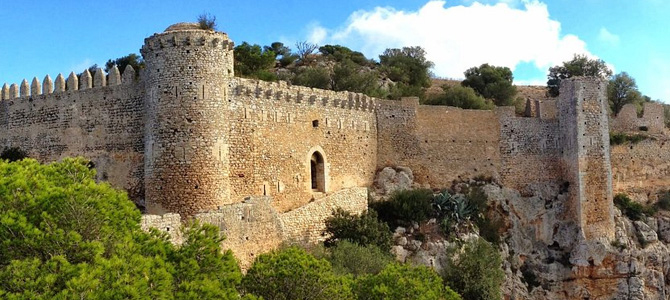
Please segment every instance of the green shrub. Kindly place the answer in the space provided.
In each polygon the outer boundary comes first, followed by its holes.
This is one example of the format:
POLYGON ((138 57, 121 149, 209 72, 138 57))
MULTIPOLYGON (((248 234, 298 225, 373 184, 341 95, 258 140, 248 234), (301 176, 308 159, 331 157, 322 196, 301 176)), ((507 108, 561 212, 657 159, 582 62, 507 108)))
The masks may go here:
POLYGON ((630 219, 635 221, 642 219, 646 215, 652 215, 656 213, 655 207, 649 206, 645 206, 639 203, 633 201, 625 194, 617 194, 614 198, 614 203, 622 212, 625 215, 630 219))
POLYGON ((339 242, 335 246, 330 248, 330 254, 328 258, 336 274, 344 275, 349 274, 356 276, 360 276, 366 274, 377 274, 389 264, 395 260, 388 251, 384 251, 374 245, 361 246, 345 240, 339 242))
POLYGON ((32 158, 10 163, 0 159, 0 260, 0 299, 235 299, 239 294, 237 287, 241 282, 242 274, 231 252, 222 252, 220 248, 221 237, 218 227, 194 224, 184 231, 184 243, 178 248, 171 244, 166 235, 154 230, 145 233, 140 226, 141 214, 123 191, 117 191, 108 184, 95 182, 95 172, 86 160, 65 158, 60 163, 40 164, 32 158))
POLYGON ((649 138, 648 136, 641 134, 635 134, 631 135, 623 133, 615 133, 611 132, 610 135, 610 145, 619 145, 627 143, 634 144, 638 143, 649 138))
POLYGON ((393 263, 389 265, 377 275, 371 275, 360 277, 355 283, 354 289, 355 293, 359 299, 399 300, 404 299, 435 300, 459 300, 462 298, 447 286, 444 285, 439 275, 432 270, 424 266, 414 267, 409 265, 393 263))
POLYGON ((350 287, 352 282, 346 277, 340 277, 335 275, 330 264, 327 260, 316 258, 299 248, 293 246, 288 248, 274 251, 269 253, 259 255, 242 280, 242 287, 248 293, 268 299, 279 300, 306 299, 321 299, 325 300, 340 299, 353 299, 350 287))
POLYGON ((411 225, 413 222, 420 223, 425 221, 432 217, 434 213, 432 206, 432 202, 433 194, 431 190, 425 189, 418 189, 414 190, 404 190, 395 192, 389 200, 372 203, 370 206, 379 213, 379 218, 388 224, 392 229, 400 225, 407 226, 411 225))
POLYGON ((496 249, 489 243, 482 239, 468 241, 461 250, 453 248, 449 250, 448 257, 443 275, 444 281, 456 291, 465 299, 474 300, 485 300, 502 299, 501 286, 505 275, 501 268, 502 262, 502 258, 496 249))
POLYGON ((457 107, 465 109, 474 109, 489 110, 494 109, 495 105, 492 101, 485 99, 477 94, 472 88, 459 85, 452 86, 446 85, 442 85, 443 94, 426 100, 423 104, 432 105, 441 105, 457 107))
POLYGON ((338 208, 325 222, 326 227, 326 231, 330 236, 325 242, 326 247, 330 247, 335 245, 340 241, 346 240, 362 246, 373 245, 385 251, 389 251, 392 243, 392 234, 387 224, 382 222, 377 218, 377 214, 373 209, 358 216, 338 208))

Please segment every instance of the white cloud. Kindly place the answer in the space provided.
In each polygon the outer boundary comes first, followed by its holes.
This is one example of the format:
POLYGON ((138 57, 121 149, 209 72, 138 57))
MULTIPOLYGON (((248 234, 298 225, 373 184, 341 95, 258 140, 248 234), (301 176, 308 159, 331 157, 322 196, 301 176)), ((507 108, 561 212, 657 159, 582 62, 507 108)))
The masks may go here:
MULTIPOLYGON (((80 73, 87 69, 91 66, 93 65, 93 61, 89 58, 87 58, 82 61, 73 65, 69 68, 70 70, 76 73, 80 73)), ((69 73, 67 74, 62 74, 66 77, 66 79, 69 73)))
POLYGON ((445 8, 445 1, 432 0, 416 11, 403 11, 388 7, 378 7, 370 11, 361 10, 353 13, 339 29, 325 29, 319 26, 313 30, 312 35, 319 36, 323 33, 327 33, 322 42, 341 44, 363 52, 367 57, 375 57, 388 48, 420 45, 427 51, 427 58, 435 63, 434 72, 437 76, 451 78, 462 78, 464 70, 484 63, 508 67, 513 70, 520 63, 525 62, 530 63, 544 72, 550 67, 571 59, 574 53, 584 54, 594 57, 586 48, 586 43, 577 36, 569 34, 561 34, 561 24, 557 21, 550 19, 546 4, 535 0, 524 0, 518 1, 502 0, 495 4, 483 4, 475 1, 467 6, 462 5, 445 8), (519 9, 507 4, 521 2, 519 9))
POLYGON ((612 46, 616 46, 619 45, 620 41, 620 37, 619 36, 612 33, 604 27, 602 27, 599 32, 598 39, 600 42, 608 44, 612 46))
POLYGON ((310 26, 311 28, 309 31, 309 35, 307 38, 307 42, 313 43, 316 44, 322 44, 322 43, 327 37, 327 30, 319 25, 317 24, 313 24, 310 26))

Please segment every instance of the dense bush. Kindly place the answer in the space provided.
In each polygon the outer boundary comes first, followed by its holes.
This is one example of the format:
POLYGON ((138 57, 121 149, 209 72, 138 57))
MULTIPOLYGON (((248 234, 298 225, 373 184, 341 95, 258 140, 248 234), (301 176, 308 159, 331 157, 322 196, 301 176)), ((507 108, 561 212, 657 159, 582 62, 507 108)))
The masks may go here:
POLYGON ((373 245, 385 251, 389 251, 392 243, 392 234, 387 224, 383 223, 378 220, 377 214, 374 210, 370 210, 359 215, 355 215, 341 209, 337 209, 330 218, 325 221, 326 231, 330 236, 325 242, 326 247, 334 246, 339 242, 345 240, 362 246, 373 245))
POLYGON ((395 260, 388 251, 384 251, 374 245, 363 246, 344 240, 339 242, 333 247, 329 248, 330 252, 327 258, 331 263, 334 271, 338 274, 342 275, 351 274, 355 276, 360 276, 366 274, 377 274, 389 264, 395 260))
POLYGON ((417 189, 413 190, 405 190, 397 191, 386 201, 382 201, 371 203, 370 207, 377 211, 380 219, 388 224, 392 229, 400 225, 405 226, 410 226, 413 222, 420 223, 425 221, 434 215, 434 211, 432 205, 433 194, 431 190, 425 189, 417 189))
POLYGON ((515 101, 514 97, 517 92, 516 88, 513 84, 513 72, 507 67, 494 66, 487 64, 483 64, 478 67, 472 67, 464 72, 465 78, 461 84, 465 87, 470 87, 478 94, 486 99, 492 99, 496 106, 509 106, 514 105, 515 101))
POLYGON ((633 201, 625 194, 618 194, 613 199, 614 203, 622 212, 625 215, 632 220, 640 220, 646 215, 650 216, 656 213, 655 207, 650 206, 646 206, 639 203, 633 201))
POLYGON ((634 144, 638 143, 649 138, 648 136, 641 134, 633 134, 633 135, 622 133, 610 133, 610 145, 620 145, 625 143, 629 143, 634 144))
POLYGON ((242 286, 246 292, 268 299, 281 300, 304 299, 322 299, 326 300, 339 299, 355 299, 350 289, 351 283, 350 278, 335 275, 329 262, 324 259, 318 259, 299 248, 293 246, 287 248, 260 255, 256 259, 242 281, 242 286))
POLYGON ((390 299, 449 300, 459 300, 462 298, 447 286, 445 286, 437 273, 431 269, 423 266, 416 267, 394 263, 389 265, 377 275, 370 275, 359 278, 356 282, 354 289, 359 299, 377 299, 381 300, 390 299))
POLYGON ((465 109, 478 109, 489 110, 494 108, 495 106, 492 101, 488 101, 476 93, 475 90, 470 87, 466 87, 459 85, 451 86, 445 85, 442 86, 443 92, 441 95, 427 99, 423 104, 432 105, 441 105, 457 107, 465 109))
POLYGON ((485 300, 502 299, 501 290, 501 286, 504 280, 504 273, 501 268, 502 259, 498 251, 489 243, 482 239, 476 239, 466 243, 462 249, 455 248, 449 250, 446 266, 443 275, 444 281, 447 283, 465 299, 474 300, 485 300))
POLYGON ((230 251, 221 253, 219 229, 210 225, 194 225, 185 232, 185 243, 177 249, 162 234, 144 232, 139 227, 140 214, 125 193, 114 190, 107 184, 95 183, 95 172, 84 159, 65 159, 61 162, 43 165, 31 159, 10 163, 0 160, 0 299, 194 299, 202 297, 210 299, 239 299, 236 287, 241 281, 242 275, 230 251))

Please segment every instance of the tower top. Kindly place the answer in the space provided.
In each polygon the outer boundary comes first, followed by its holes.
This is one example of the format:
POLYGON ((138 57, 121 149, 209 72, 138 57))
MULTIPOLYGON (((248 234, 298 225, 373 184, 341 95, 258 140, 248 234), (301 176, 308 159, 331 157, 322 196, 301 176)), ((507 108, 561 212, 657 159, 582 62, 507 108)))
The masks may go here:
POLYGON ((186 22, 180 22, 182 23, 177 23, 170 26, 166 28, 164 32, 184 31, 189 30, 201 30, 206 31, 203 29, 201 29, 199 24, 198 23, 186 22))

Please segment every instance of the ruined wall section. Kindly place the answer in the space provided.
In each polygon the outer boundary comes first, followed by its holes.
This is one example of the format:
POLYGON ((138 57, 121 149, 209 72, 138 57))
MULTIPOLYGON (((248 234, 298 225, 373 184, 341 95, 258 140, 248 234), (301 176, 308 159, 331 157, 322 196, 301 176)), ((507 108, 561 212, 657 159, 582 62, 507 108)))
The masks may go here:
POLYGON ((538 117, 515 117, 514 107, 501 107, 496 110, 499 119, 500 129, 501 183, 505 186, 524 192, 528 186, 532 184, 561 181, 562 174, 561 151, 558 119, 553 118, 545 119, 538 117))
POLYGON ((610 158, 608 115, 608 103, 606 97, 606 81, 596 78, 579 77, 565 80, 561 83, 559 106, 560 110, 559 119, 563 144, 563 155, 565 170, 564 176, 569 183, 570 198, 568 207, 573 209, 567 217, 574 219, 582 230, 585 238, 589 240, 611 240, 614 235, 614 230, 612 192, 612 172, 610 158))
POLYGON ((643 115, 639 118, 637 114, 637 107, 633 104, 625 104, 617 116, 611 118, 610 130, 620 132, 640 131, 646 128, 649 133, 662 133, 665 127, 664 120, 664 109, 662 104, 651 102, 644 103, 643 115))
POLYGON ((313 244, 324 241, 328 237, 324 235, 325 225, 325 220, 330 217, 335 210, 339 208, 355 214, 359 214, 366 211, 368 206, 367 199, 367 188, 362 187, 341 190, 332 194, 325 198, 319 199, 304 206, 280 215, 283 226, 283 239, 287 241, 313 244))
POLYGON ((409 98, 402 101, 381 101, 377 110, 377 120, 379 133, 378 167, 393 166, 403 166, 411 168, 416 182, 437 188, 450 186, 453 181, 482 176, 498 178, 501 164, 499 146, 500 131, 498 119, 493 111, 477 110, 466 110, 454 107, 418 105, 418 99, 409 98))
POLYGON ((57 76, 55 86, 48 75, 42 85, 34 78, 31 89, 26 89, 22 95, 3 94, 0 104, 0 148, 9 147, 18 147, 28 152, 29 156, 43 162, 57 161, 65 157, 81 156, 91 160, 95 164, 98 179, 108 181, 115 187, 127 190, 131 199, 141 204, 144 197, 143 168, 144 147, 143 142, 143 108, 144 88, 142 83, 135 81, 135 72, 130 68, 125 71, 123 85, 118 70, 115 68, 110 71, 108 83, 103 71, 99 68, 93 77, 86 70, 81 77, 86 79, 79 85, 78 78, 72 73, 67 84, 62 75, 57 76))
MULTIPOLYGON (((219 227, 220 231, 226 238, 221 244, 222 249, 229 249, 233 251, 243 269, 247 269, 258 255, 272 250, 280 246, 282 242, 314 243, 324 241, 325 220, 332 215, 333 210, 340 208, 355 214, 359 214, 367 210, 367 189, 362 187, 341 190, 289 212, 283 213, 278 212, 273 206, 273 198, 265 196, 249 197, 240 203, 225 205, 214 211, 196 214, 194 218, 202 222, 219 227)), ((174 244, 181 244, 185 238, 181 229, 182 225, 179 214, 166 214, 162 216, 152 215, 142 215, 141 225, 144 230, 154 228, 167 233, 174 244)))
POLYGON ((231 94, 229 99, 230 137, 230 165, 231 201, 236 202, 249 195, 262 195, 273 196, 273 206, 282 212, 299 207, 316 198, 322 197, 324 193, 312 190, 311 181, 310 158, 316 150, 322 155, 325 161, 325 194, 346 188, 372 185, 376 166, 377 144, 376 120, 374 116, 375 100, 362 94, 329 91, 288 85, 284 82, 277 83, 237 78, 231 85, 231 94))

